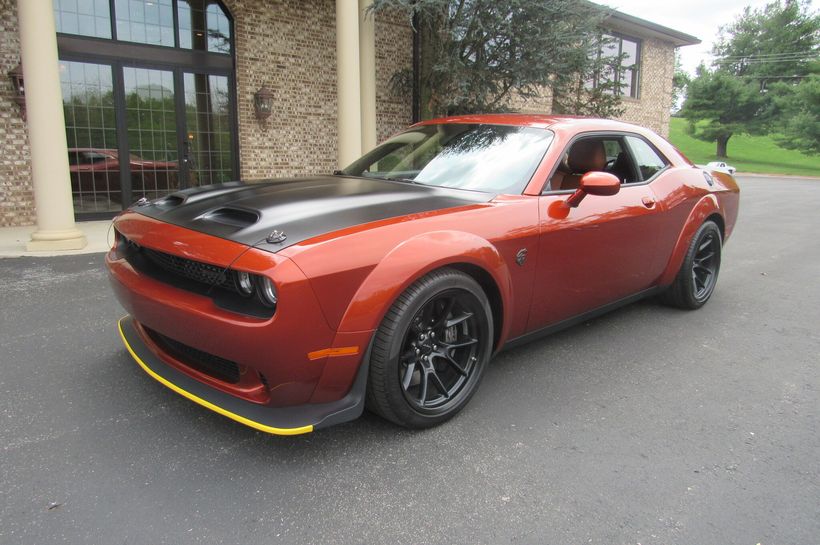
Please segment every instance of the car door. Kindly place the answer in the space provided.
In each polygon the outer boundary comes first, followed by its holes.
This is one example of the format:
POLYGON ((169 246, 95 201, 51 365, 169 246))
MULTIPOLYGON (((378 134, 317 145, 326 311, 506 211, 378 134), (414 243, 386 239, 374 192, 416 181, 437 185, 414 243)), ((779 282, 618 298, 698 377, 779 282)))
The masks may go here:
MULTIPOLYGON (((650 168, 642 168, 623 135, 594 136, 606 139, 607 163, 604 169, 622 178, 622 185, 618 194, 611 196, 586 196, 577 208, 568 208, 563 204, 573 190, 553 191, 549 187, 539 199, 539 244, 536 276, 528 327, 529 332, 540 329, 628 297, 649 288, 660 273, 661 263, 656 254, 658 240, 657 230, 662 221, 662 214, 650 182, 665 164, 652 173, 650 168)), ((567 147, 568 153, 579 138, 567 147)))

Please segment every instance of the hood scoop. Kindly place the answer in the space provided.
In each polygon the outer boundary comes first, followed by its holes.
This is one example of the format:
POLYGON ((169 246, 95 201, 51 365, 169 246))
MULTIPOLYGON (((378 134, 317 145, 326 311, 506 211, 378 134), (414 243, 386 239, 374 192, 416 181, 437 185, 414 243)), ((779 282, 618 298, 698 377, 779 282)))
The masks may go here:
POLYGON ((209 211, 196 218, 199 221, 203 221, 212 223, 216 223, 241 229, 252 225, 258 222, 260 218, 259 213, 251 210, 235 207, 221 207, 209 211))

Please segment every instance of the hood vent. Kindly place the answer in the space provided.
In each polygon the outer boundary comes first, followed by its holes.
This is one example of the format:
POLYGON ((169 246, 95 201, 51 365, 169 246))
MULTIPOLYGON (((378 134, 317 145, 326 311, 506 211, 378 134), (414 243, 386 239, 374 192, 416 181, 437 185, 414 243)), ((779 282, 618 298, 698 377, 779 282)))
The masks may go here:
POLYGON ((222 207, 207 212, 197 219, 204 221, 218 223, 238 228, 243 228, 255 224, 259 219, 259 215, 257 212, 240 208, 230 207, 222 207))
POLYGON ((185 202, 185 197, 175 194, 171 194, 163 198, 154 204, 159 208, 165 210, 175 207, 185 202))

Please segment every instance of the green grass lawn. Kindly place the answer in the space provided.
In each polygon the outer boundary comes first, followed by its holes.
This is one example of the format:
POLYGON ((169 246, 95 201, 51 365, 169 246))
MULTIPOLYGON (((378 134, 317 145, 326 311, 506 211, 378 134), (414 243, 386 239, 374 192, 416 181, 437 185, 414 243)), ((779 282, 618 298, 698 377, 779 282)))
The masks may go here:
MULTIPOLYGON (((729 157, 726 162, 735 167, 739 173, 763 173, 820 176, 820 156, 809 156, 777 146, 770 137, 761 136, 734 135, 728 142, 727 151, 729 157)), ((670 141, 692 161, 697 164, 705 164, 719 159, 715 156, 716 143, 702 141, 694 138, 685 132, 686 120, 672 117, 670 125, 670 141)))

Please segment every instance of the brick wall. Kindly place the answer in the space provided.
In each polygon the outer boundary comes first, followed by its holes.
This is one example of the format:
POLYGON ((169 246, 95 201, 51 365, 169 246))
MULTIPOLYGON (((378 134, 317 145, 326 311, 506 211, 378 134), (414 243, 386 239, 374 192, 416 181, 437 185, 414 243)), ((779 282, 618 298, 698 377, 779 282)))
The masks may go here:
MULTIPOLYGON (((226 2, 235 20, 238 110, 241 176, 246 179, 326 173, 336 169, 336 72, 335 3, 327 0, 231 0, 226 2), (265 83, 274 93, 274 113, 266 122, 261 123, 254 117, 253 94, 265 83)), ((395 96, 389 88, 390 78, 396 69, 412 66, 412 34, 409 26, 398 20, 379 16, 376 20, 377 128, 380 141, 411 122, 411 98, 395 96)))
MULTIPOLYGON (((641 47, 641 68, 638 98, 625 97, 622 102, 624 112, 618 119, 650 128, 664 136, 668 136, 670 113, 672 105, 672 84, 674 72, 674 46, 670 43, 655 39, 643 39, 641 47)), ((509 102, 509 106, 512 110, 523 113, 538 113, 547 114, 551 113, 551 96, 548 90, 542 97, 526 98, 514 95, 509 102)))
POLYGON ((34 223, 34 204, 30 170, 30 159, 26 127, 19 108, 13 100, 15 94, 13 86, 7 75, 20 61, 19 52, 19 37, 17 25, 16 0, 0 0, 0 227, 34 223))
POLYGON ((670 113, 672 105, 672 99, 674 67, 674 47, 671 43, 653 39, 643 39, 641 47, 641 59, 640 90, 638 99, 624 98, 623 105, 626 110, 619 119, 650 128, 665 137, 668 136, 670 113))

